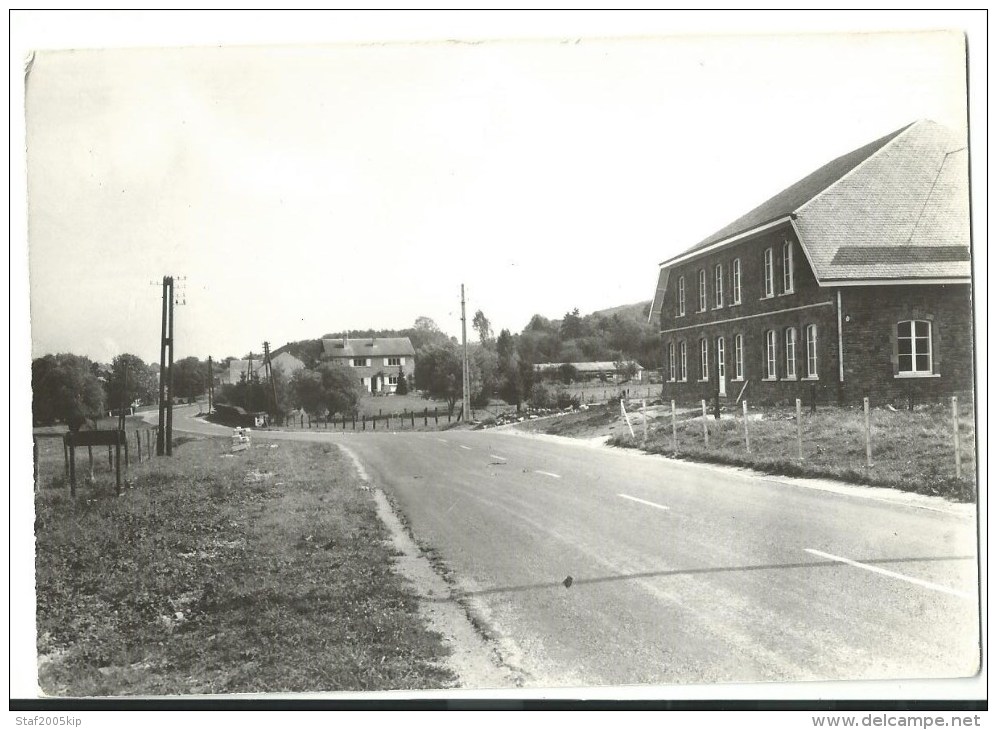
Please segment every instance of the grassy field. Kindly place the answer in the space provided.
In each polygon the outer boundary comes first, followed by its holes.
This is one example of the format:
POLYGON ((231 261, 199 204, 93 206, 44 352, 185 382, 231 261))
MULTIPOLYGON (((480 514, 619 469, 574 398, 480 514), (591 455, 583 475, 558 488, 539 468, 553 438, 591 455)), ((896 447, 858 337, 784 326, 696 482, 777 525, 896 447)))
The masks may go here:
MULTIPOLYGON (((770 409, 749 418, 750 453, 745 450, 743 418, 708 419, 709 445, 704 445, 702 418, 689 413, 678 421, 678 457, 698 461, 739 465, 788 476, 829 477, 849 482, 889 487, 963 501, 975 500, 975 425, 971 407, 963 406, 959 420, 962 477, 956 479, 951 414, 949 406, 924 406, 913 412, 873 408, 870 416, 873 466, 867 468, 862 408, 822 408, 814 415, 802 415, 803 460, 798 459, 795 409, 770 409)), ((646 452, 674 455, 670 417, 659 410, 659 417, 650 422, 646 452)), ((640 448, 641 430, 637 428, 637 440, 627 433, 612 436, 611 445, 640 448)))
POLYGON ((61 482, 62 448, 42 461, 43 484, 36 496, 36 559, 39 684, 47 694, 80 696, 437 688, 451 686, 455 679, 442 663, 447 651, 439 636, 426 630, 409 586, 392 571, 392 554, 370 493, 361 489, 350 463, 333 445, 286 443, 272 446, 257 436, 252 450, 231 455, 226 439, 177 439, 173 456, 131 465, 128 476, 133 488, 115 499, 111 474, 104 469, 71 500, 61 482))

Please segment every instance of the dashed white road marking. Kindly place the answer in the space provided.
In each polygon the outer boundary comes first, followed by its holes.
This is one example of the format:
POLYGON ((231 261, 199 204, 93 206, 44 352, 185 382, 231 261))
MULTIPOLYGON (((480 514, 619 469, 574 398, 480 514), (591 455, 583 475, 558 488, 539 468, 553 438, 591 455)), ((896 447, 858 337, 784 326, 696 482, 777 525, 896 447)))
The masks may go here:
POLYGON ((621 493, 622 494, 618 494, 619 497, 643 504, 649 506, 664 510, 671 510, 668 506, 663 505, 645 500, 621 493))
POLYGON ((814 549, 804 548, 806 552, 828 559, 904 581, 926 588, 956 596, 968 600, 976 600, 976 596, 968 593, 917 578, 905 575, 876 566, 858 562, 844 557, 837 556, 814 549))
POLYGON ((554 478, 558 479, 562 478, 561 475, 556 474, 551 472, 536 470, 536 472, 534 473, 540 474, 554 478))
POLYGON ((460 448, 466 450, 472 450, 472 447, 471 447, 464 445, 459 445, 460 448))
POLYGON ((507 461, 508 460, 504 457, 492 454, 489 455, 490 458, 499 460, 503 461, 507 461))
POLYGON ((441 443, 449 443, 446 439, 438 438, 436 440, 441 443))

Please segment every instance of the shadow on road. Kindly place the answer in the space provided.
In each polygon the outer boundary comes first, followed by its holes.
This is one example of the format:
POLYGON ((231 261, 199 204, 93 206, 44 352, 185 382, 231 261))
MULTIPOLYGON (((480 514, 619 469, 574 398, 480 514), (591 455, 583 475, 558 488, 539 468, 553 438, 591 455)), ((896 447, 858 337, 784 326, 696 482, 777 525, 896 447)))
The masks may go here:
MULTIPOLYGON (((570 587, 639 579, 723 573, 730 573, 771 570, 834 567, 848 567, 837 561, 811 561, 807 562, 702 568, 654 571, 589 578, 571 578, 570 587)), ((465 596, 481 596, 505 593, 515 593, 549 589, 562 589, 566 588, 565 579, 548 582, 483 589, 464 593, 465 596)), ((943 556, 939 557, 926 557, 871 559, 857 561, 867 564, 893 564, 975 560, 976 556, 943 556)), ((446 602, 447 598, 431 599, 436 602, 446 602)))

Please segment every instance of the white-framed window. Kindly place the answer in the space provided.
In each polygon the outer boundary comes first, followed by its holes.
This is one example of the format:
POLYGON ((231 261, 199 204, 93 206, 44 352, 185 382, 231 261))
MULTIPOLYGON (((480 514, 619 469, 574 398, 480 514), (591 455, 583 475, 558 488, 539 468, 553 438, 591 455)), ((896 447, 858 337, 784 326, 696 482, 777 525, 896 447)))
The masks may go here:
POLYGON ((701 364, 700 373, 700 378, 703 380, 708 380, 709 376, 708 349, 709 349, 707 340, 703 337, 700 341, 700 366, 701 364))
POLYGON ((764 252, 764 287, 765 297, 770 297, 774 296, 774 275, 773 252, 772 248, 767 248, 764 252))
POLYGON ((669 376, 669 381, 674 382, 676 378, 676 371, 675 346, 674 342, 670 342, 668 348, 669 376))
POLYGON ((701 269, 698 274, 699 284, 698 294, 699 302, 699 311, 702 312, 707 310, 706 274, 705 270, 701 269))
POLYGON ((726 370, 725 365, 726 361, 725 354, 725 341, 722 336, 717 338, 716 345, 716 350, 718 377, 721 381, 726 378, 726 370))
POLYGON ((360 357, 362 358, 352 358, 351 363, 352 367, 365 367, 369 365, 368 359, 360 357))
POLYGON ((741 263, 739 258, 735 258, 732 263, 732 304, 737 305, 741 304, 741 263))
POLYGON ((684 276, 680 276, 678 280, 677 295, 678 298, 677 307, 678 316, 684 316, 686 312, 685 289, 685 280, 684 276))
POLYGON ((797 377, 796 366, 796 329, 791 327, 785 330, 785 370, 786 378, 794 379, 797 377))
POLYGON ((740 334, 736 334, 734 340, 734 353, 735 375, 735 379, 742 380, 744 376, 743 367, 743 336, 740 334))
POLYGON ((687 381, 687 346, 684 340, 679 343, 679 371, 680 381, 687 381))
POLYGON ((775 330, 770 330, 766 332, 766 378, 774 380, 777 376, 777 338, 775 330))
POLYGON ((793 247, 792 242, 787 240, 783 244, 782 254, 783 262, 783 293, 792 293, 794 290, 793 265, 793 247))
POLYGON ((717 264, 715 267, 715 307, 719 308, 723 307, 724 300, 723 291, 723 269, 722 264, 717 264))
POLYGON ((817 357, 817 329, 815 324, 809 324, 806 328, 806 344, 807 352, 806 375, 809 378, 818 378, 817 357))
POLYGON ((389 385, 397 385, 398 383, 398 379, 399 379, 397 375, 393 375, 395 376, 388 376, 388 381, 389 385))
POLYGON ((899 374, 919 375, 932 373, 931 323, 926 320, 910 320, 897 323, 898 369, 899 374))
POLYGON ((400 366, 404 364, 404 359, 400 357, 389 357, 385 359, 385 366, 400 366))

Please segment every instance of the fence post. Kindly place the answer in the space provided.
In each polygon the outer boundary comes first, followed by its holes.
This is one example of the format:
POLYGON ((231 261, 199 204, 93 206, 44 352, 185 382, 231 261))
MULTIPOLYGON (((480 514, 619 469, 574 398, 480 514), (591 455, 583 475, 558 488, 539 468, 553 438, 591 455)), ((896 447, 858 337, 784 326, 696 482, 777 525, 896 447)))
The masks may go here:
POLYGON ((354 411, 351 417, 352 424, 352 428, 355 432, 356 428, 356 415, 355 411, 354 411))
POLYGON ((376 416, 372 414, 372 430, 376 430, 377 416, 376 416))
POLYGON ((748 418, 748 404, 746 399, 742 401, 743 423, 746 452, 750 453, 751 449, 750 448, 749 423, 748 418))
POLYGON ((871 468, 873 465, 872 460, 871 437, 870 423, 869 404, 869 397, 864 397, 863 402, 865 429, 866 461, 867 468, 871 468))
POLYGON ((304 426, 304 414, 301 414, 300 417, 300 428, 303 428, 304 426))
POLYGON ((643 420, 643 445, 647 446, 646 445, 647 438, 648 432, 648 425, 646 411, 646 399, 642 399, 642 406, 641 408, 643 420))
POLYGON ((366 431, 366 417, 365 413, 361 414, 362 422, 362 430, 366 431))
POLYGON ((93 455, 92 446, 88 446, 88 454, 89 476, 92 482, 94 478, 94 460, 93 455))
POLYGON ((961 461, 958 418, 958 403, 957 396, 953 396, 951 400, 952 402, 952 413, 953 433, 955 457, 955 464, 956 478, 961 478, 961 461))
POLYGON ((414 409, 410 414, 411 424, 411 426, 414 430, 414 409))
POLYGON ((796 414, 797 436, 798 459, 802 461, 803 457, 802 436, 802 432, 801 399, 797 398, 796 401, 796 414))
POLYGON ((434 408, 434 415, 435 425, 439 425, 439 421, 438 406, 434 408))
POLYGON ((109 444, 108 447, 108 455, 109 469, 113 469, 114 464, 113 461, 113 457, 112 448, 109 444))
POLYGON ((129 453, 129 449, 127 437, 126 433, 123 431, 120 433, 125 434, 124 443, 125 464, 126 468, 130 466, 129 453))
POLYGON ((677 434, 676 413, 675 402, 673 398, 671 401, 671 420, 672 430, 673 452, 677 454, 678 450, 677 445, 677 434))
POLYGON ((424 426, 428 426, 428 407, 424 407, 424 426))
POLYGON ((138 459, 138 463, 142 463, 142 454, 141 435, 140 431, 136 431, 137 455, 138 459))
POLYGON ((64 475, 68 480, 70 467, 69 462, 69 453, 67 445, 64 440, 64 475))
POLYGON ((709 438, 707 416, 707 404, 705 399, 701 399, 702 411, 703 434, 704 438, 704 446, 707 447, 709 446, 709 438))
POLYGON ((69 467, 70 489, 71 497, 75 497, 76 493, 76 481, 75 458, 75 446, 70 446, 69 449, 69 458, 68 456, 69 467))
POLYGON ((120 495, 121 491, 121 445, 119 443, 115 445, 115 477, 116 495, 120 495))
POLYGON ((151 429, 147 429, 146 434, 147 456, 151 461, 152 455, 152 446, 151 429))

